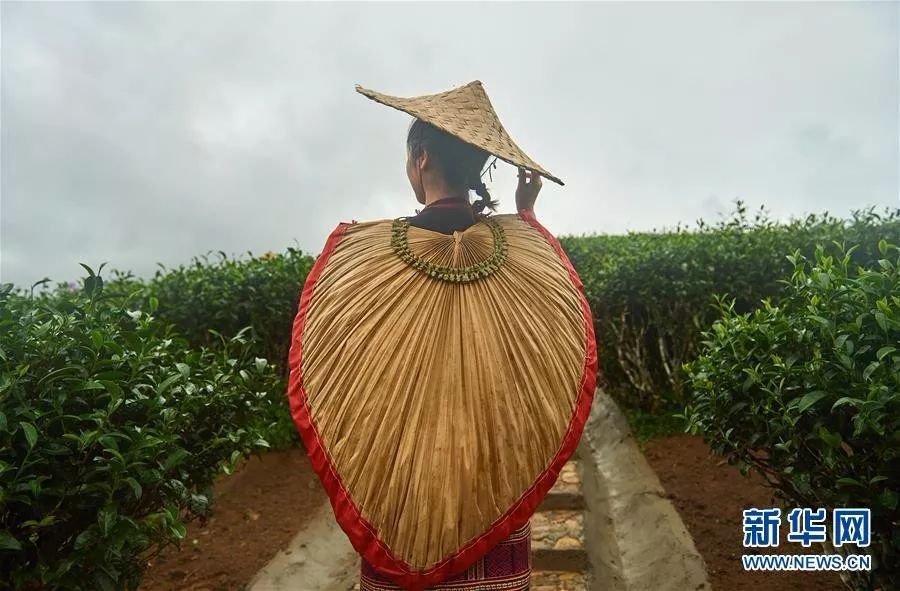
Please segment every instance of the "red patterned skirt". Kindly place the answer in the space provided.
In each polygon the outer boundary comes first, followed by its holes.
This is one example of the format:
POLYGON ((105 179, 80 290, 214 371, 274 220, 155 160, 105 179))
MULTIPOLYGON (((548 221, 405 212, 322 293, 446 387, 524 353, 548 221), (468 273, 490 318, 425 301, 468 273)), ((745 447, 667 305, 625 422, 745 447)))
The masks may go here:
MULTIPOLYGON (((513 532, 464 571, 451 576, 440 583, 426 589, 462 591, 526 591, 530 589, 531 567, 531 534, 530 523, 526 522, 523 526, 513 532)), ((402 591, 402 588, 380 573, 362 557, 361 562, 360 591, 402 591)))

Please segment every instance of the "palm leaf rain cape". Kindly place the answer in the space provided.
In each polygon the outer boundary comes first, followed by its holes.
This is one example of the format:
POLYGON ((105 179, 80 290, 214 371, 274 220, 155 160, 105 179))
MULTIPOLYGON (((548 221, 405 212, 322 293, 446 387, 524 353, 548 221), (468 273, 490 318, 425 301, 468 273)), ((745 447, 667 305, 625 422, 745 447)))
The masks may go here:
POLYGON ((530 518, 575 449, 590 410, 596 380, 597 358, 591 314, 579 278, 556 239, 528 212, 483 217, 466 231, 445 234, 409 225, 405 218, 338 224, 306 280, 293 326, 288 391, 291 411, 312 464, 329 495, 335 517, 358 553, 402 586, 417 591, 468 567, 530 518))

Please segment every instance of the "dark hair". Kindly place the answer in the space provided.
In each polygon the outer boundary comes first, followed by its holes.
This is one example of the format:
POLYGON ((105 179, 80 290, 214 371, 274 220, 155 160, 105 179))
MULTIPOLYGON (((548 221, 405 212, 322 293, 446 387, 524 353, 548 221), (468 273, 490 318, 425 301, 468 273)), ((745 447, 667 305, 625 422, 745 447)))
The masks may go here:
POLYGON ((491 199, 489 192, 481 178, 481 171, 489 156, 487 152, 464 142, 456 137, 420 119, 415 119, 409 128, 407 146, 413 159, 418 158, 425 149, 434 161, 448 185, 475 191, 480 198, 471 205, 474 213, 481 213, 486 207, 494 211, 499 203, 491 199))

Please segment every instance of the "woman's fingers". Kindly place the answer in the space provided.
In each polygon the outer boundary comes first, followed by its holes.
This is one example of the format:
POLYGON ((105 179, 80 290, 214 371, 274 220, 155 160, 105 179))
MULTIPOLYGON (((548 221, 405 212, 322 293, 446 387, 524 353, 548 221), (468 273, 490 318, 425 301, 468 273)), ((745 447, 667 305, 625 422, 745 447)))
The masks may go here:
POLYGON ((518 181, 519 185, 532 184, 541 185, 541 175, 529 170, 522 167, 518 167, 518 181))
POLYGON ((518 167, 518 186, 516 192, 516 201, 517 209, 533 209, 534 204, 541 187, 541 183, 540 174, 534 172, 523 167, 518 167))

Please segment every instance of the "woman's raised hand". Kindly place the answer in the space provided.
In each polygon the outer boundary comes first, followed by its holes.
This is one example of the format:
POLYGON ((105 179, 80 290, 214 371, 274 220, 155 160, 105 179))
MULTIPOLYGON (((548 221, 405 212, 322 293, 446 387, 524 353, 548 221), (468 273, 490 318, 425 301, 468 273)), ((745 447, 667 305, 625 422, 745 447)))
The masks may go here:
POLYGON ((534 172, 520 167, 518 169, 518 184, 515 195, 516 204, 517 210, 533 210, 537 197, 542 185, 540 174, 534 172))

